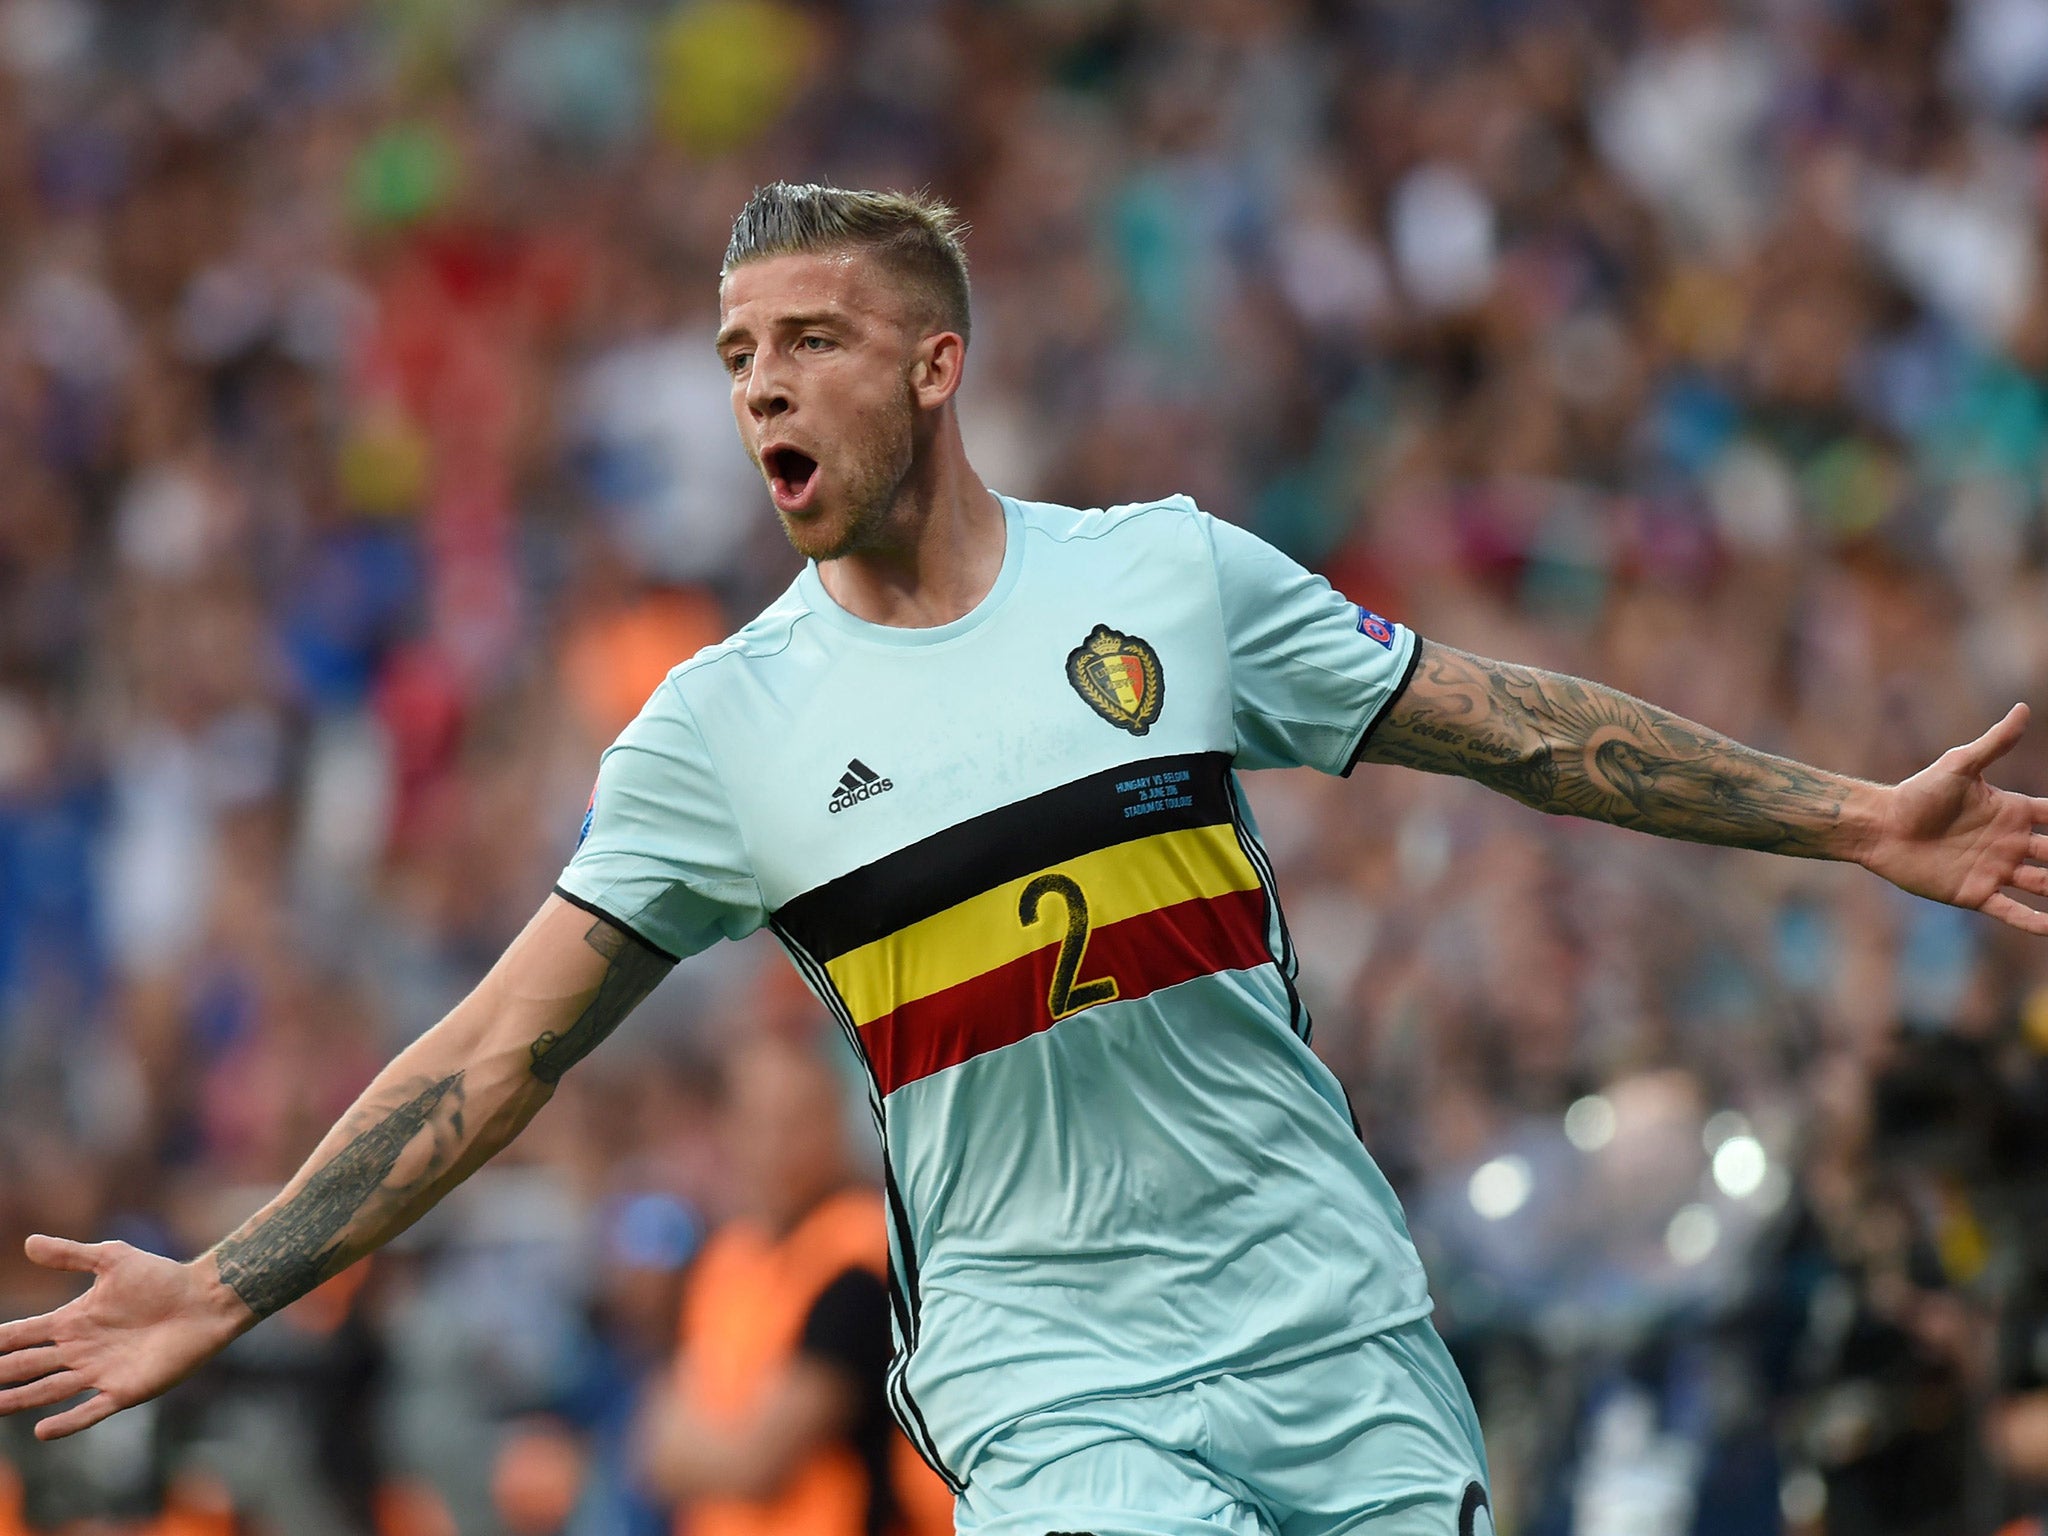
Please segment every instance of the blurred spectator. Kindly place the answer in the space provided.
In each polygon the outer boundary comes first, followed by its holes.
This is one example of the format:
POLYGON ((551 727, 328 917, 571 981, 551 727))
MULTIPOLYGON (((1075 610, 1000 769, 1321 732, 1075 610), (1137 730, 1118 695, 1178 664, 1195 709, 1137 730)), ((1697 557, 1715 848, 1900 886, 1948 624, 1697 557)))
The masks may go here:
POLYGON ((651 1482, 679 1503, 679 1529, 700 1536, 933 1536, 952 1527, 952 1494, 915 1453, 889 1415, 887 1382, 891 1337, 883 1204, 879 1191, 855 1186, 842 1115, 841 1082, 809 1047, 766 1038, 743 1049, 733 1063, 723 1116, 739 1213, 713 1236, 692 1273, 684 1303, 674 1395, 652 1402, 644 1457, 651 1482))

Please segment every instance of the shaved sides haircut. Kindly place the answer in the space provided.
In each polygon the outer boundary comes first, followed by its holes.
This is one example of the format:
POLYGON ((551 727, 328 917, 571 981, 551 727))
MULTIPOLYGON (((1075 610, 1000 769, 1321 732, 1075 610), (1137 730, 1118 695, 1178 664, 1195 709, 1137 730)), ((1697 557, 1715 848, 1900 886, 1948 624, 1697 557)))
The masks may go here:
POLYGON ((778 182, 756 190, 736 218, 721 269, 721 280, 741 264, 774 256, 856 250, 869 253, 904 284, 919 291, 937 325, 967 338, 970 326, 969 277, 962 241, 967 227, 952 207, 926 194, 843 189, 819 185, 778 182))

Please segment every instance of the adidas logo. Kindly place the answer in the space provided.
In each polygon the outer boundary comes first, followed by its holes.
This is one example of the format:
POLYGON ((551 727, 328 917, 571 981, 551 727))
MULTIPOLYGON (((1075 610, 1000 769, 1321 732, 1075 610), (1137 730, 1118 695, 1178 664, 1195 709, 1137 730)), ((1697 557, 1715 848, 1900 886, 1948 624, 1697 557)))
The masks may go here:
POLYGON ((837 814, 865 800, 893 789, 893 781, 878 775, 859 759, 852 759, 832 795, 829 805, 830 813, 837 814))

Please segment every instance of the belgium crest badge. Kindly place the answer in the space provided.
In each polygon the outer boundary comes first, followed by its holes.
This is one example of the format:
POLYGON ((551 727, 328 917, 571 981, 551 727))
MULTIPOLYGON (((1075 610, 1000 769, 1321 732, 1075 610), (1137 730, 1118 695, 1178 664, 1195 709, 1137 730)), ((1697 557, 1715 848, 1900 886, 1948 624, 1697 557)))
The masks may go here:
POLYGON ((1070 684, 1095 712, 1114 726, 1143 737, 1160 714, 1163 703, 1163 674, 1157 652, 1142 638, 1124 634, 1098 623, 1083 642, 1067 655, 1065 669, 1070 684))

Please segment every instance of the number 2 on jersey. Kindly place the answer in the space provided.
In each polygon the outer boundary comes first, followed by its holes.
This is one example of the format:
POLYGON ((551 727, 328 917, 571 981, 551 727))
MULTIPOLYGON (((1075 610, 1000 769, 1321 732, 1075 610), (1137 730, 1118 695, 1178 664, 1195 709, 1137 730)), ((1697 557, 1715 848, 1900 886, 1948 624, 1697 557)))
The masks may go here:
POLYGON ((1089 934, 1089 917, 1085 893, 1071 877, 1058 873, 1046 873, 1031 880, 1020 895, 1019 920, 1027 928, 1039 923, 1041 902, 1048 896, 1058 896, 1065 907, 1067 922, 1048 995, 1048 1006, 1053 1020, 1062 1019, 1085 1008, 1117 998, 1119 989, 1114 978, 1104 977, 1077 983, 1076 979, 1086 951, 1089 934))

